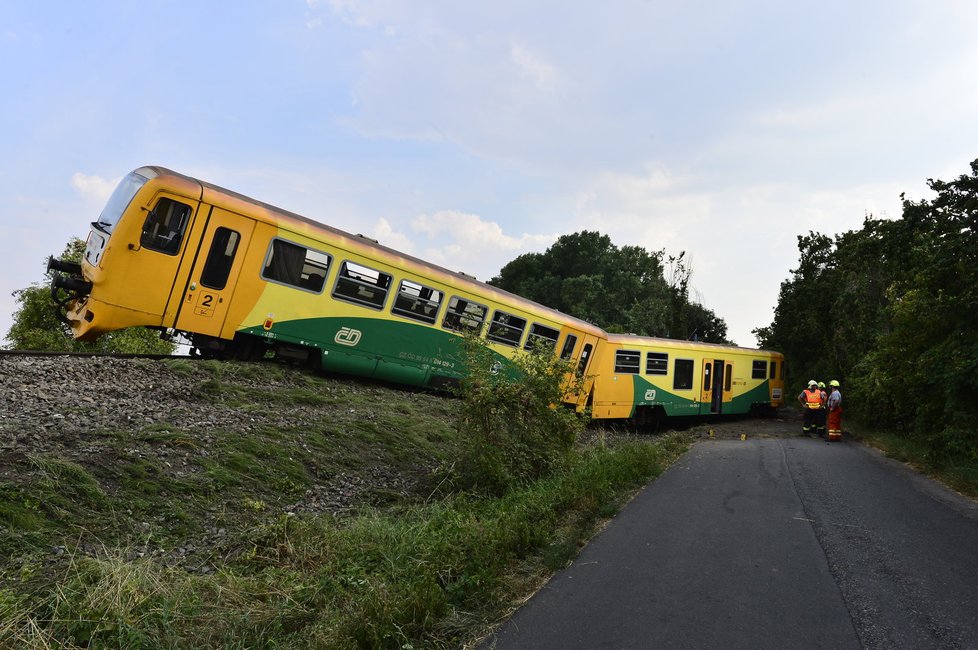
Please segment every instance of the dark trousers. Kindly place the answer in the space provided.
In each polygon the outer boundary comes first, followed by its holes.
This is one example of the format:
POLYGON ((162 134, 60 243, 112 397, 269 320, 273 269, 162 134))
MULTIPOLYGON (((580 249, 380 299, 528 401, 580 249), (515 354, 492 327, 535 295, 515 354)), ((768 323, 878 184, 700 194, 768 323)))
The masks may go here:
POLYGON ((813 409, 804 407, 803 433, 807 434, 815 432, 818 413, 820 409, 813 409))

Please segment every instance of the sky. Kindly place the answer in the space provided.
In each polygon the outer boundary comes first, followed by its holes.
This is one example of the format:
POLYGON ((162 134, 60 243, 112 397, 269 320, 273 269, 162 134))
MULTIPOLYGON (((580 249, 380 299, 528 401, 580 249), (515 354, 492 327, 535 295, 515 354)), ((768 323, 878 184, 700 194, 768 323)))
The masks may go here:
POLYGON ((544 251, 562 234, 597 229, 619 246, 634 245, 691 259, 693 297, 727 321, 729 338, 743 346, 757 345, 751 330, 771 323, 780 287, 798 261, 797 236, 815 231, 831 235, 861 228, 864 217, 900 218, 902 192, 912 201, 931 197, 926 180, 964 175, 978 150, 978 4, 969 0, 675 1, 671 0, 428 2, 421 0, 194 0, 47 2, 0 0, 0 241, 5 254, 0 283, 0 338, 8 332, 16 303, 10 292, 43 280, 46 256, 60 253, 71 236, 84 238, 116 183, 137 166, 162 165, 487 281, 519 254, 544 251))

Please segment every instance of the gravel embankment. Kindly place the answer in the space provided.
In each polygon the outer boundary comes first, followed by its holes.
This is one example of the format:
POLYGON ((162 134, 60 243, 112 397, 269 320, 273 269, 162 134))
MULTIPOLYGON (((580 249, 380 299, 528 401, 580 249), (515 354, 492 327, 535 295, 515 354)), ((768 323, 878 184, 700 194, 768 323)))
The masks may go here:
MULTIPOLYGON (((151 457, 177 477, 200 470, 192 455, 206 456, 215 430, 245 433, 262 427, 298 431, 330 414, 337 422, 366 416, 342 407, 290 402, 286 408, 245 409, 202 397, 201 390, 213 375, 195 368, 178 373, 163 361, 59 356, 41 357, 0 357, 0 480, 26 480, 24 455, 53 456, 87 465, 99 462, 99 457, 114 457, 118 437, 105 437, 105 432, 139 433, 149 427, 171 426, 192 439, 190 445, 174 446, 134 442, 124 452, 142 458, 151 457)), ((289 512, 341 512, 350 508, 369 487, 402 494, 411 487, 411 479, 380 463, 355 472, 340 473, 312 486, 301 500, 284 508, 289 512)), ((285 371, 277 378, 268 373, 241 373, 221 379, 226 383, 267 392, 308 387, 299 371, 285 371)), ((381 400, 384 388, 338 381, 336 390, 375 393, 381 400)), ((426 394, 412 394, 409 399, 434 400, 443 398, 426 394)))

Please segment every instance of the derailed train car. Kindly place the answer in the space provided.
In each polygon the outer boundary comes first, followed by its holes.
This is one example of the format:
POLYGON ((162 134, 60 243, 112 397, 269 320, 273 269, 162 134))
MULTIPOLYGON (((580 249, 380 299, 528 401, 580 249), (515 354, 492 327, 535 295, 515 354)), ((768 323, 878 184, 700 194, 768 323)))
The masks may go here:
POLYGON ((641 423, 654 422, 664 417, 745 414, 765 414, 783 403, 784 357, 777 352, 705 343, 616 334, 608 334, 591 369, 597 378, 591 407, 593 417, 605 419, 629 419, 641 423))
POLYGON ((580 409, 592 407, 592 417, 645 420, 653 416, 740 413, 748 401, 773 407, 782 405, 783 359, 779 353, 607 333, 589 323, 381 245, 360 235, 354 235, 161 167, 141 167, 124 178, 91 228, 81 264, 52 260, 52 293, 77 339, 91 340, 106 332, 133 326, 153 327, 169 335, 184 334, 204 356, 248 358, 275 354, 328 370, 417 386, 441 388, 458 382, 466 370, 459 364, 457 338, 468 331, 481 335, 503 363, 520 350, 548 344, 586 378, 582 392, 567 396, 568 404, 580 409), (689 372, 687 361, 693 361, 694 381, 674 381, 689 372), (753 364, 750 380, 741 377, 744 364, 753 364), (756 380, 760 361, 766 363, 764 381, 756 380), (667 354, 665 375, 659 373, 662 363, 655 354, 667 354), (671 394, 661 379, 674 379, 671 394), (640 372, 631 372, 637 352, 640 372))

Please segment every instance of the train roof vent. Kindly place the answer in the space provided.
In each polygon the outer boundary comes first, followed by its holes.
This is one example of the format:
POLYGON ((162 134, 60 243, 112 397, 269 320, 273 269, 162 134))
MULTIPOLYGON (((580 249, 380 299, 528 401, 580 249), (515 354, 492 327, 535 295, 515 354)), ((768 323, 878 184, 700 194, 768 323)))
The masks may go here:
POLYGON ((356 236, 363 239, 367 240, 376 244, 379 244, 379 240, 369 237, 357 232, 356 236))
POLYGON ((473 280, 477 280, 476 276, 460 271, 458 271, 457 274, 464 277, 469 278, 473 280))

